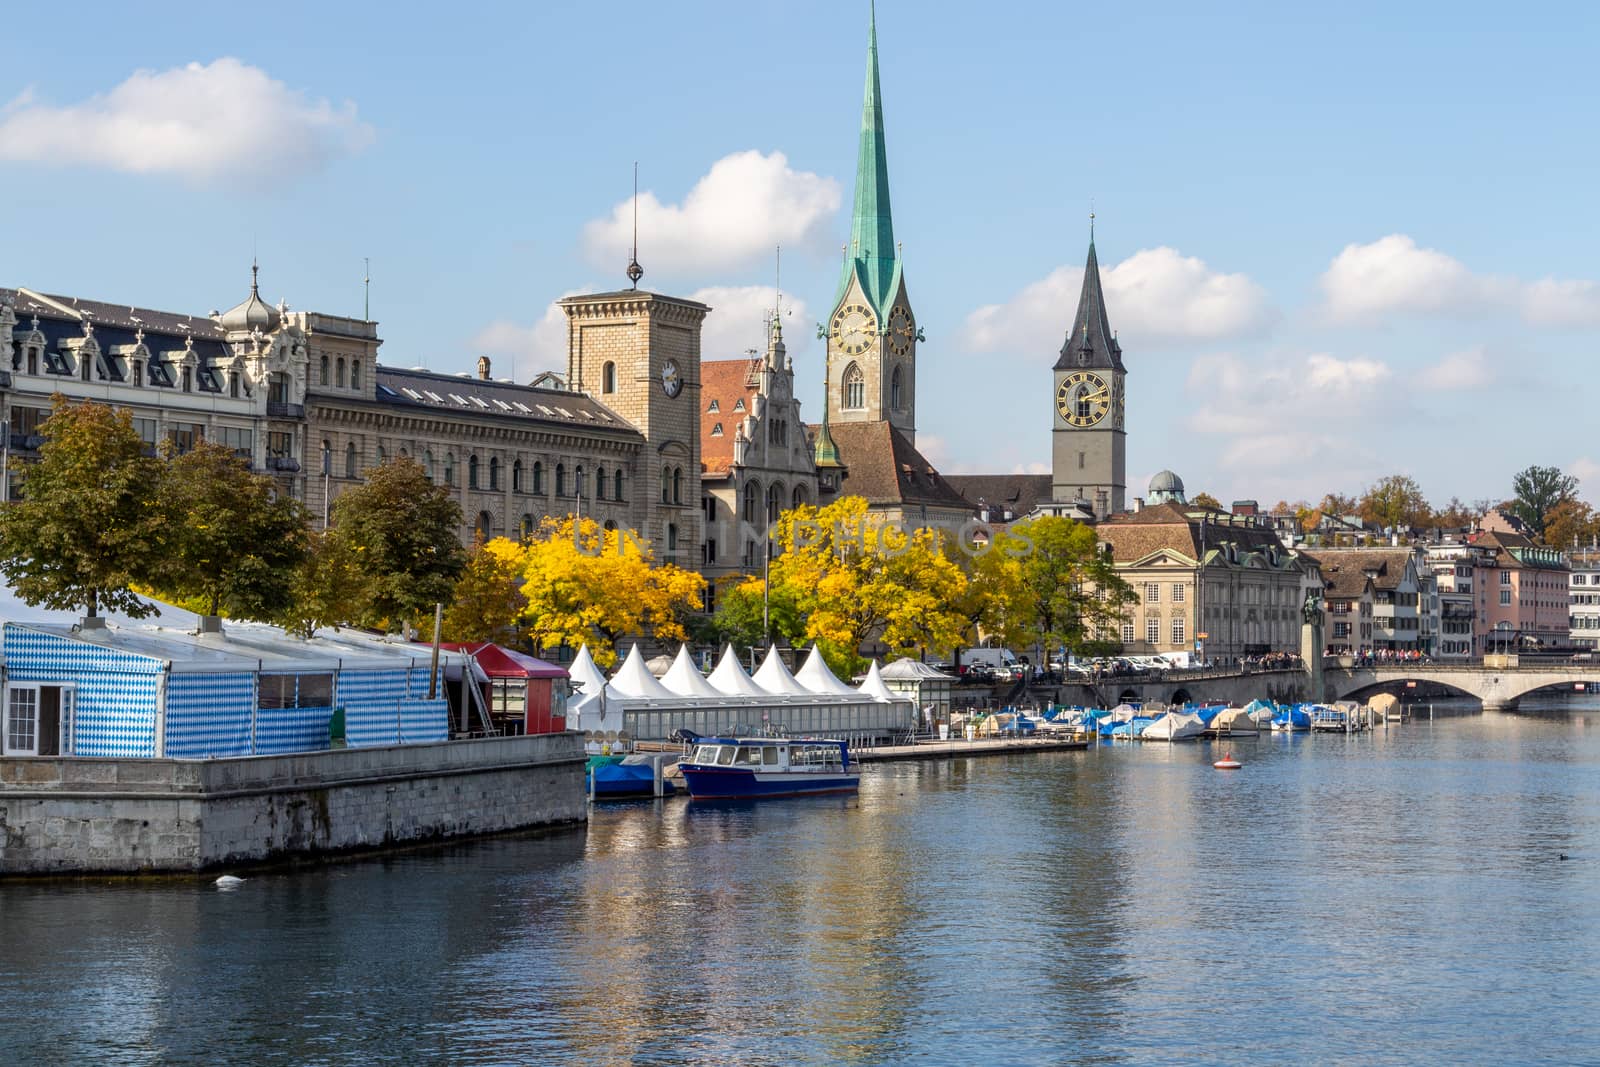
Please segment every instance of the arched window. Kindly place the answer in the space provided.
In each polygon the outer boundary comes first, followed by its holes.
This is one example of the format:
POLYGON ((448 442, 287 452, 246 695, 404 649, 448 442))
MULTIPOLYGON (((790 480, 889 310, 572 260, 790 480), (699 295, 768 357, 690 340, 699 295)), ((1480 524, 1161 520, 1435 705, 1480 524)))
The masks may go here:
POLYGON ((891 396, 891 408, 897 411, 902 409, 902 370, 901 366, 895 366, 892 373, 890 390, 891 396))
POLYGON ((682 504, 682 468, 674 468, 672 476, 672 502, 675 504, 682 504))
POLYGON ((602 377, 602 392, 607 395, 616 392, 616 366, 614 362, 608 361, 603 364, 602 377))
POLYGON ((743 520, 748 523, 756 523, 760 521, 761 496, 759 483, 752 481, 745 485, 743 509, 743 520))
POLYGON ((613 499, 619 501, 623 501, 623 471, 619 469, 614 472, 613 479, 613 499))
POLYGON ((767 494, 767 513, 766 518, 769 523, 776 523, 783 507, 783 491, 780 484, 775 483, 769 487, 767 494))
POLYGON ((479 489, 479 461, 476 454, 470 454, 468 461, 468 488, 473 489, 479 489))
POLYGON ((320 371, 319 384, 326 387, 329 383, 329 357, 324 353, 320 358, 320 371))
POLYGON ((791 506, 797 508, 806 504, 807 500, 806 494, 803 486, 798 485, 793 489, 791 501, 791 506))
POLYGON ((555 480, 554 491, 557 498, 565 495, 565 465, 558 463, 555 469, 555 480))
POLYGON ((444 483, 448 486, 453 486, 455 483, 455 460, 452 452, 447 452, 444 461, 444 483))
POLYGON ((596 499, 602 500, 606 499, 608 485, 607 487, 606 473, 603 467, 599 467, 596 472, 596 490, 595 495, 596 499))
POLYGON ((500 462, 498 457, 491 457, 489 464, 489 488, 492 490, 499 490, 500 486, 500 462))
POLYGON ((523 493, 523 467, 520 458, 513 461, 512 470, 512 491, 516 493, 523 493))
POLYGON ((435 477, 435 459, 431 449, 424 452, 424 467, 426 475, 431 482, 435 477))
POLYGON ((388 455, 385 447, 380 444, 377 448, 376 453, 377 464, 380 466, 385 465, 388 461, 388 455))
POLYGON ((519 521, 519 539, 526 540, 532 536, 535 526, 532 514, 524 514, 519 521))
POLYGON ((661 503, 670 503, 671 483, 671 472, 670 468, 663 466, 661 474, 661 503))
POLYGON ((845 370, 842 381, 842 408, 852 410, 865 408, 865 377, 859 365, 853 362, 845 370))
POLYGON ((345 386, 345 361, 343 357, 339 357, 336 362, 336 385, 341 388, 345 386))
POLYGON ((357 450, 354 442, 349 442, 346 447, 345 454, 345 478, 356 478, 358 474, 357 459, 357 450))
POLYGON ((492 517, 487 511, 480 511, 477 516, 475 523, 475 538, 486 543, 492 536, 492 530, 493 522, 492 517))
POLYGON ((399 451, 399 457, 402 459, 409 459, 409 452, 406 447, 402 446, 399 451))
POLYGON ((541 462, 536 461, 533 466, 532 471, 532 493, 542 495, 545 493, 544 480, 544 470, 541 462))
POLYGON ((603 529, 607 532, 615 532, 618 528, 617 523, 611 519, 606 519, 603 525, 603 529))
POLYGON ((361 365, 359 360, 353 360, 350 369, 350 384, 353 389, 360 387, 360 373, 361 365))

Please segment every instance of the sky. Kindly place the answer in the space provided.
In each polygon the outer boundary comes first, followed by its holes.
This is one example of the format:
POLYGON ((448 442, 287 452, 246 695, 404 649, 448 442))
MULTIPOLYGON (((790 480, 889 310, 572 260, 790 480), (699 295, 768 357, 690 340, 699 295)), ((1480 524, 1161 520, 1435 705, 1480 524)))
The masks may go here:
MULTIPOLYGON (((1600 501, 1600 455, 1586 405, 1600 331, 1596 6, 1548 4, 1515 11, 1485 4, 997 4, 880 0, 877 19, 894 220, 912 306, 927 338, 919 349, 917 445, 945 473, 1048 472, 1053 364, 1074 314, 1092 210, 1109 314, 1128 365, 1129 496, 1165 467, 1219 499, 1313 500, 1407 473, 1434 502, 1508 498, 1513 473, 1536 462, 1578 475, 1585 498, 1600 501)), ((763 345, 781 245, 781 301, 807 419, 818 418, 823 357, 814 326, 832 309, 850 211, 866 57, 866 0, 689 0, 651 5, 74 5, 74 29, 27 34, 0 62, 0 285, 197 314, 243 300, 256 256, 266 297, 327 314, 363 314, 365 260, 385 364, 460 373, 491 355, 496 374, 522 381, 565 364, 560 296, 625 287, 637 161, 642 288, 708 302, 704 358, 733 358, 763 345)))

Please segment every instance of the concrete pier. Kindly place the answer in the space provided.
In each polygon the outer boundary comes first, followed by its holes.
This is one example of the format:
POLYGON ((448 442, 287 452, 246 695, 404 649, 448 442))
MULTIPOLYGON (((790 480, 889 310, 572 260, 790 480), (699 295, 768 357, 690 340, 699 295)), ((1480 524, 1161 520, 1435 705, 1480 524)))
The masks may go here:
POLYGON ((571 733, 210 760, 118 759, 27 757, 0 759, 0 876, 198 871, 224 866, 368 849, 525 828, 581 823, 586 817, 582 783, 585 757, 578 734, 571 733))

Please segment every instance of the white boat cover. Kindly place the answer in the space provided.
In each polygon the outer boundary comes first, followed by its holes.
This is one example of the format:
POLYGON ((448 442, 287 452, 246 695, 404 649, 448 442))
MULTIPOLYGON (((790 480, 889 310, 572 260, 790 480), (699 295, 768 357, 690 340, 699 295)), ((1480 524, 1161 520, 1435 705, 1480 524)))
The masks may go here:
POLYGON ((711 685, 695 666, 685 645, 681 646, 669 669, 661 679, 663 686, 678 696, 687 698, 714 699, 721 699, 724 695, 711 685))
POLYGON ((707 680, 721 694, 727 696, 752 696, 765 697, 770 695, 747 674, 740 663, 730 643, 725 649, 719 663, 707 680))
POLYGON ((861 694, 878 701, 891 703, 908 699, 897 696, 889 690, 882 678, 877 661, 873 660, 865 678, 857 691, 861 694))
POLYGON ((631 648, 622 665, 614 675, 611 681, 612 688, 626 698, 657 700, 677 700, 679 696, 665 687, 648 669, 638 647, 635 643, 631 648))
POLYGON ((831 671, 817 646, 813 645, 800 669, 794 675, 795 680, 813 694, 857 696, 856 690, 840 680, 831 671))
POLYGON ((1226 708, 1217 714, 1213 719, 1211 728, 1216 731, 1235 734, 1259 732, 1259 727, 1247 708, 1226 708))
POLYGON ((662 678, 671 667, 673 662, 673 657, 663 655, 654 657, 645 662, 647 669, 658 679, 662 678))
POLYGON ((1128 704, 1124 703, 1118 705, 1111 710, 1110 717, 1114 722, 1126 722, 1139 715, 1140 711, 1128 704))
POLYGON ((769 646, 769 652, 753 677, 755 682, 765 691, 772 695, 797 696, 812 696, 812 692, 796 680, 783 662, 775 646, 769 646))
POLYGON ((1175 711, 1170 711, 1148 725, 1138 736, 1145 740, 1181 741, 1200 737, 1206 729, 1205 723, 1198 714, 1175 711))

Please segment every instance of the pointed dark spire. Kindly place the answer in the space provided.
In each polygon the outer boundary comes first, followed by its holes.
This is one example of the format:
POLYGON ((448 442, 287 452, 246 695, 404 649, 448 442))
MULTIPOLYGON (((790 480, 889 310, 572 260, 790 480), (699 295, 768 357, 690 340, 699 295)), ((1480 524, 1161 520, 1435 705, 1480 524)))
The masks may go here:
POLYGON ((1120 347, 1108 321, 1094 239, 1094 215, 1090 215, 1091 230, 1088 253, 1076 316, 1062 347, 1054 369, 1059 370, 1080 367, 1123 370, 1120 347))
POLYGON ((897 253, 893 232, 875 20, 875 3, 869 6, 869 26, 867 67, 855 189, 851 241, 846 250, 846 265, 840 291, 847 285, 852 269, 859 273, 869 301, 881 316, 893 294, 890 290, 896 275, 897 253))
POLYGON ((632 289, 637 289, 638 283, 644 272, 637 259, 638 185, 638 164, 635 160, 634 167, 633 219, 633 236, 629 263, 626 269, 626 273, 630 280, 632 289))

